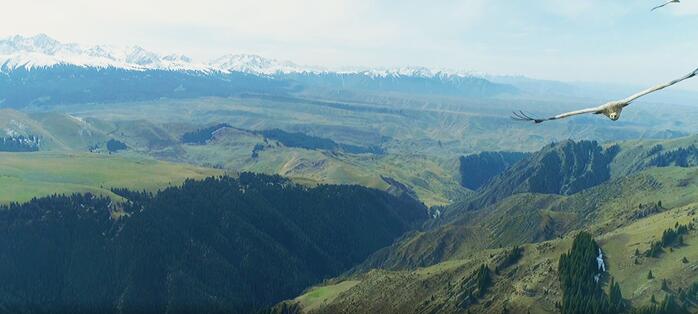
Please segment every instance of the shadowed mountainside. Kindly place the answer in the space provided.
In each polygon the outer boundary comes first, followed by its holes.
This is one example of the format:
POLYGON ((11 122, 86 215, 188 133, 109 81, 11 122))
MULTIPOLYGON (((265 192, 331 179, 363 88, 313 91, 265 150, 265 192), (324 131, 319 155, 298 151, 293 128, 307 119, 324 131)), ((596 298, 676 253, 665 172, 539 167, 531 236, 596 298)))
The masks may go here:
POLYGON ((461 185, 472 190, 476 190, 489 182, 494 177, 498 175, 519 161, 529 156, 530 154, 518 152, 481 152, 481 153, 459 157, 459 166, 461 178, 461 185))
POLYGON ((619 150, 619 146, 611 146, 605 149, 595 141, 581 141, 577 142, 569 140, 561 143, 548 145, 531 156, 519 162, 491 180, 488 184, 482 187, 479 194, 472 203, 477 206, 484 206, 495 203, 513 194, 522 193, 536 193, 569 195, 607 181, 611 175, 609 165, 619 150))
POLYGON ((362 260, 374 251, 389 244, 396 238, 426 218, 426 210, 421 204, 407 199, 401 200, 379 191, 356 186, 339 186, 325 185, 314 188, 300 187, 283 178, 243 173, 239 179, 224 177, 185 182, 182 187, 169 188, 156 194, 119 190, 113 191, 129 200, 121 205, 90 194, 41 198, 22 205, 14 204, 0 209, 0 274, 0 310, 14 312, 22 311, 179 312, 184 311, 227 312, 249 312, 299 293, 303 288, 326 277, 336 275, 362 260))

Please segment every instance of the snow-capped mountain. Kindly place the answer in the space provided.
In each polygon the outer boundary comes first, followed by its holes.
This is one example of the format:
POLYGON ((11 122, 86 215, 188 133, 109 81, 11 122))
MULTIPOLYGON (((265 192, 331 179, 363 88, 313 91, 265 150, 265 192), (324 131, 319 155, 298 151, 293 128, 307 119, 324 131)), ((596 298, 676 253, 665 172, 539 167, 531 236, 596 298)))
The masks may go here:
POLYGON ((310 72, 311 73, 323 72, 324 70, 318 68, 306 67, 300 66, 292 62, 266 58, 257 55, 243 54, 228 54, 212 61, 209 65, 213 68, 223 71, 232 72, 240 72, 265 75, 300 73, 310 72))
POLYGON ((183 55, 161 54, 136 46, 119 47, 107 45, 86 46, 74 43, 63 43, 42 34, 30 37, 14 36, 0 40, 0 108, 7 107, 49 106, 59 104, 123 102, 170 98, 219 97, 234 97, 244 95, 280 95, 284 97, 305 91, 320 93, 341 94, 345 91, 364 93, 396 92, 414 94, 436 94, 481 97, 516 92, 512 86, 494 83, 467 73, 416 67, 378 69, 374 68, 329 69, 245 54, 227 55, 208 62, 197 61, 183 55))
POLYGON ((50 67, 58 65, 72 65, 82 67, 109 68, 116 68, 132 70, 163 70, 186 71, 210 71, 215 70, 206 65, 194 63, 189 57, 178 55, 170 55, 162 56, 138 46, 118 47, 101 45, 86 47, 73 43, 62 43, 43 34, 30 37, 14 36, 0 40, 0 71, 10 71, 20 68, 28 69, 50 67))
POLYGON ((0 71, 6 72, 21 68, 29 70, 36 68, 44 68, 59 65, 72 65, 82 67, 107 68, 114 68, 132 70, 152 70, 218 72, 228 73, 233 72, 241 72, 259 75, 267 75, 310 72, 319 70, 308 67, 302 67, 289 61, 281 61, 248 54, 226 55, 209 62, 201 63, 193 61, 190 57, 183 55, 161 55, 138 46, 121 47, 101 45, 87 47, 74 43, 62 43, 44 34, 40 34, 32 37, 14 36, 0 40, 0 71))
POLYGON ((302 66, 292 62, 267 58, 249 54, 229 54, 208 62, 196 62, 184 55, 161 55, 138 46, 119 47, 106 45, 84 46, 74 43, 62 43, 44 34, 29 37, 17 35, 0 40, 0 72, 12 71, 20 68, 27 69, 52 67, 58 65, 72 65, 81 67, 110 68, 137 70, 195 71, 208 73, 215 72, 227 73, 236 72, 267 76, 300 73, 323 74, 331 73, 342 74, 357 74, 375 78, 400 77, 442 78, 451 76, 462 77, 474 76, 469 73, 446 70, 435 70, 424 67, 332 69, 314 66, 302 66))

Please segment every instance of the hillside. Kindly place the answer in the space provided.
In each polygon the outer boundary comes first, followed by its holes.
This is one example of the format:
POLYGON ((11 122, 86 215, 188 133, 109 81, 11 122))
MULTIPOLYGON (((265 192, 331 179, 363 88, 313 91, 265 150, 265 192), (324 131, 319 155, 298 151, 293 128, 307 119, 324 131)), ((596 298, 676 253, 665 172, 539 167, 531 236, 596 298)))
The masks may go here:
MULTIPOLYGON (((297 304, 304 313, 366 313, 377 312, 430 313, 434 311, 488 313, 498 313, 506 309, 513 313, 556 313, 556 304, 563 302, 557 268, 561 254, 567 252, 578 230, 589 230, 604 252, 608 271, 607 280, 611 277, 619 284, 624 298, 635 308, 649 305, 653 294, 658 302, 671 293, 678 301, 689 290, 698 279, 695 270, 698 259, 698 232, 690 230, 682 236, 683 245, 668 244, 655 258, 646 256, 653 243, 665 238, 666 231, 695 221, 695 211, 698 207, 696 168, 674 168, 648 169, 629 178, 621 178, 571 196, 525 196, 529 201, 518 203, 516 211, 493 210, 490 218, 482 217, 448 225, 435 231, 408 237, 396 245, 403 256, 425 252, 441 252, 442 248, 452 245, 456 247, 425 263, 398 263, 386 259, 381 269, 368 270, 379 265, 361 269, 308 291, 285 305, 297 304), (523 222, 535 224, 545 221, 539 214, 520 216, 528 211, 547 212, 555 231, 554 236, 546 238, 519 238, 523 229, 511 229, 523 222), (484 262, 491 269, 492 283, 475 303, 465 302, 473 276, 484 262), (511 266, 502 266, 513 245, 523 243, 523 257, 511 266), (566 227, 557 218, 571 215, 566 227), (496 227, 505 221, 519 222, 508 226, 496 227), (646 279, 651 270, 655 278, 646 279), (664 280, 670 288, 662 290, 664 280), (477 232, 467 231, 481 225, 477 232), (531 203, 531 197, 539 200, 531 203)), ((691 308, 693 303, 689 300, 686 304, 691 308)))
POLYGON ((487 183, 493 178, 512 166, 517 162, 529 156, 528 154, 519 152, 482 152, 480 153, 460 157, 459 162, 461 184, 465 187, 472 190, 477 190, 487 183))
POLYGON ((569 195, 604 182, 610 178, 610 164, 620 148, 615 145, 605 149, 594 141, 566 141, 561 143, 549 145, 522 161, 517 163, 490 181, 487 185, 483 186, 474 204, 481 206, 491 204, 516 193, 536 193, 569 195))
POLYGON ((310 189, 296 185, 282 178, 242 173, 238 179, 227 177, 210 178, 200 181, 187 180, 181 187, 171 187, 155 194, 119 189, 113 191, 130 201, 114 206, 109 199, 87 194, 35 199, 25 204, 0 208, 0 246, 7 248, 0 252, 0 270, 3 280, 0 284, 0 309, 11 312, 57 310, 72 311, 128 312, 137 311, 178 312, 192 310, 211 312, 246 312, 269 305, 300 292, 304 287, 340 273, 363 259, 372 252, 386 245, 426 218, 426 208, 410 200, 400 200, 380 191, 354 186, 321 186, 310 189), (118 219, 112 218, 114 210, 121 213, 118 219))
POLYGON ((646 207, 660 200, 671 206, 683 206, 695 200, 690 194, 694 171, 690 164, 653 166, 652 161, 657 160, 657 156, 672 156, 682 154, 689 157, 695 137, 689 137, 680 139, 640 144, 636 142, 622 142, 618 144, 609 144, 606 149, 593 142, 580 143, 568 142, 546 147, 509 168, 470 198, 439 209, 441 215, 429 221, 422 230, 369 258, 359 269, 365 270, 375 267, 391 269, 432 265, 446 259, 465 255, 474 250, 549 240, 593 223, 623 224, 633 217, 616 213, 621 209, 630 210, 641 204, 646 207), (565 180, 576 182, 588 178, 593 162, 586 164, 579 162, 568 172, 558 163, 544 163, 540 160, 559 160, 563 155, 568 163, 592 157, 597 154, 596 159, 604 161, 596 172, 602 174, 600 182, 581 181, 595 183, 584 189, 573 194, 550 193, 546 190, 535 192, 528 191, 540 173, 561 173, 568 174, 565 180), (622 161, 635 164, 623 175, 610 175, 626 165, 622 161), (614 152, 617 159, 610 160, 601 158, 604 152, 614 152), (499 192, 513 193, 508 196, 499 192))
POLYGON ((199 179, 210 176, 224 173, 219 170, 134 157, 123 157, 100 155, 85 153, 39 153, 0 153, 0 199, 0 203, 15 202, 24 202, 36 197, 46 196, 54 194, 70 194, 80 192, 90 192, 97 195, 110 196, 116 197, 109 189, 113 187, 121 187, 126 186, 136 189, 156 190, 172 185, 180 184, 186 179, 190 178, 199 179))
POLYGON ((350 313, 394 312, 417 313, 450 312, 471 312, 552 313, 562 302, 562 291, 556 270, 561 255, 569 250, 573 239, 581 230, 589 231, 605 253, 608 272, 603 291, 611 291, 611 276, 628 304, 636 309, 650 305, 653 294, 659 305, 667 294, 676 299, 676 304, 693 309, 695 288, 698 276, 692 272, 696 267, 698 233, 688 228, 679 236, 672 232, 693 222, 698 203, 698 169, 694 166, 695 136, 661 141, 629 141, 600 145, 595 142, 564 142, 547 146, 507 168, 479 190, 471 199, 440 208, 445 214, 428 221, 424 228, 406 235, 396 243, 373 254, 357 267, 323 285, 308 289, 305 293, 276 307, 311 313, 350 313), (471 297, 482 265, 489 265, 492 282, 482 297, 471 297), (507 262, 514 246, 523 246, 523 258, 512 266, 507 262), (651 269, 655 279, 646 280, 651 269), (554 180, 536 180, 545 177, 554 180))

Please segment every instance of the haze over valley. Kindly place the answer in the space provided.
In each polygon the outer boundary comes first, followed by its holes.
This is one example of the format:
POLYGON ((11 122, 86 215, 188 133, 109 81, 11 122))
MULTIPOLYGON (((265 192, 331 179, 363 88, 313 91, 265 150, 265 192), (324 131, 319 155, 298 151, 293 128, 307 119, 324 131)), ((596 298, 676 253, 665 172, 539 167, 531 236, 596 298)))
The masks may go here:
MULTIPOLYGON (((181 21, 142 22, 138 17, 104 13, 104 25, 90 24, 109 35, 113 21, 121 20, 125 31, 137 23, 143 30, 128 43, 122 36, 98 36, 62 23, 55 30, 62 41, 44 33, 26 34, 35 28, 14 17, 1 27, 18 32, 0 35, 0 312, 203 313, 689 313, 698 312, 698 234, 695 229, 698 200, 698 90, 692 77, 632 102, 617 122, 592 113, 539 124, 512 120, 512 111, 539 118, 601 105, 689 73, 698 63, 681 70, 693 54, 693 6, 673 3, 653 11, 637 3, 623 7, 595 1, 601 15, 618 20, 592 25, 588 5, 552 4, 545 10, 540 0, 525 8, 469 1, 470 11, 452 3, 430 6, 415 1, 394 12, 377 5, 340 3, 324 4, 327 17, 283 27, 280 21, 299 20, 302 13, 290 7, 286 15, 250 4, 238 6, 240 11, 251 10, 277 27, 270 31, 261 24, 237 24, 238 12, 210 13, 210 22, 187 5, 173 4, 164 15, 190 9, 181 21), (661 42, 678 53, 669 61, 661 48, 631 49, 625 63, 618 47, 578 47, 579 51, 535 53, 536 47, 568 42, 563 32, 583 39, 598 34, 597 46, 621 40, 629 26, 650 15, 658 26, 673 20, 685 27, 685 40, 669 34, 661 42), (421 20, 444 26, 457 18, 470 26, 413 28, 405 19, 421 9, 421 20), (372 12, 340 28, 329 17, 345 20, 344 11, 372 12), (217 36, 217 46, 192 45, 207 39, 194 24, 217 36), (358 26, 360 20, 373 27, 373 35, 358 26), (322 26, 336 33, 336 39, 328 40, 322 26), (511 21, 494 27, 489 20, 511 21), (668 63, 659 71, 653 61, 668 63), (224 36, 230 26, 238 33, 224 36), (166 43, 182 39, 181 46, 166 43)), ((637 48, 640 34, 627 37, 629 48, 637 48)), ((638 25, 650 41, 660 37, 638 25)), ((206 0, 210 6, 229 9, 226 4, 206 0)), ((14 7, 28 9, 33 5, 16 3, 14 7)))

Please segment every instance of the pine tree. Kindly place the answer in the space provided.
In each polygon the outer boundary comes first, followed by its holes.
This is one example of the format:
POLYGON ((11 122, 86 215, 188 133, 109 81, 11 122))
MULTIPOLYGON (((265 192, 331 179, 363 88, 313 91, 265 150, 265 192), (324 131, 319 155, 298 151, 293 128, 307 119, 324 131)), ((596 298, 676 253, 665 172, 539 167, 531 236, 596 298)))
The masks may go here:
POLYGON ((678 295, 680 300, 685 302, 686 294, 685 290, 681 287, 679 287, 677 295, 678 295))
MULTIPOLYGON (((585 232, 581 232, 575 237, 571 250, 561 255, 558 265, 558 272, 563 294, 562 302, 560 309, 563 314, 572 313, 611 313, 611 304, 609 300, 609 296, 605 293, 598 282, 593 278, 599 274, 596 258, 600 249, 589 233, 585 232)), ((614 305, 619 306, 623 303, 619 285, 615 282, 611 290, 612 290, 614 301, 614 305)))
POLYGON ((647 280, 648 278, 649 280, 654 279, 654 277, 651 270, 650 269, 647 276, 647 280))
POLYGON ((478 269, 477 274, 477 281, 478 297, 483 297, 486 291, 486 289, 490 286, 491 282, 491 276, 490 272, 491 272, 487 265, 484 264, 478 269))
POLYGON ((625 301, 624 301, 619 283, 615 282, 613 278, 611 278, 609 296, 610 312, 615 313, 622 313, 625 309, 625 301))

